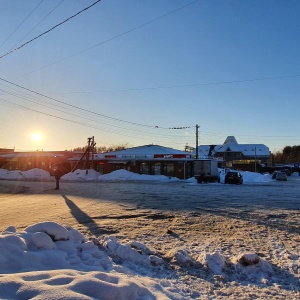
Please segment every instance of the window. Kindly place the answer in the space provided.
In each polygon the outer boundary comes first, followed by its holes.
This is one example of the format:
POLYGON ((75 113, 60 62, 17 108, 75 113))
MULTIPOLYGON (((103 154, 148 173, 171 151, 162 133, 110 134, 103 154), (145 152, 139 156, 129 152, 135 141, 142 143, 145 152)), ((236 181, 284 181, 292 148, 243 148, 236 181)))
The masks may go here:
POLYGON ((149 168, 148 163, 142 163, 140 166, 140 173, 143 174, 149 174, 149 168))
POLYGON ((156 163, 154 166, 154 170, 153 174, 156 175, 161 175, 161 163, 156 163))
POLYGON ((174 164, 170 163, 165 163, 164 166, 164 175, 169 176, 174 176, 174 164))

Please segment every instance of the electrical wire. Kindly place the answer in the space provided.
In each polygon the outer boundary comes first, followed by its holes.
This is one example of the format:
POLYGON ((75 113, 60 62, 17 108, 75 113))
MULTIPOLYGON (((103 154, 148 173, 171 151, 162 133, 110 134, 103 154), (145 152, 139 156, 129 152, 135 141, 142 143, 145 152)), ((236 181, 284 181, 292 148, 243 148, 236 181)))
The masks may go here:
POLYGON ((12 48, 14 48, 22 41, 37 27, 45 20, 48 16, 62 4, 65 0, 61 0, 61 2, 56 5, 43 19, 39 22, 24 36, 23 37, 23 38, 18 41, 12 48))
MULTIPOLYGON (((171 129, 176 129, 174 128, 169 128, 151 125, 146 125, 144 124, 127 121, 112 117, 108 116, 81 108, 77 106, 69 104, 60 100, 58 100, 54 98, 32 90, 19 85, 12 82, 4 79, 0 77, 0 80, 7 83, 35 94, 54 101, 68 106, 74 108, 78 109, 82 111, 86 112, 109 119, 117 121, 124 123, 141 126, 144 127, 152 128, 171 129)), ((188 126, 184 127, 180 127, 183 129, 190 127, 193 127, 191 126, 188 126)))
MULTIPOLYGON (((96 44, 90 47, 63 58, 53 62, 49 64, 32 71, 19 76, 17 78, 23 77, 43 69, 73 57, 83 53, 97 47, 112 41, 116 39, 134 31, 152 23, 165 17, 176 12, 196 3, 200 1, 201 0, 196 0, 169 12, 162 15, 144 23, 124 32, 114 36, 113 37, 96 44)), ((0 55, 0 59, 2 58, 0 55)))
MULTIPOLYGON (((6 100, 0 98, 0 99, 3 103, 11 105, 25 110, 32 111, 32 112, 44 115, 64 121, 91 128, 101 131, 102 131, 115 134, 120 136, 124 136, 128 137, 137 138, 140 140, 144 140, 149 141, 149 139, 153 139, 153 137, 147 138, 145 138, 145 135, 128 134, 124 134, 124 132, 120 131, 113 131, 109 129, 101 127, 97 127, 97 126, 71 119, 55 115, 48 112, 43 112, 39 110, 28 107, 6 100)), ((156 141, 167 142, 174 144, 182 145, 184 143, 182 142, 177 142, 173 140, 167 140, 164 138, 161 140, 155 138, 156 141)))
POLYGON ((16 48, 8 52, 1 56, 0 55, 0 59, 1 59, 10 54, 20 49, 30 43, 46 34, 50 32, 56 28, 60 26, 73 18, 77 16, 83 12, 87 10, 102 0, 98 0, 89 6, 83 9, 74 15, 73 15, 62 22, 54 26, 48 30, 44 32, 32 39, 23 44, 16 48))
POLYGON ((9 39, 20 27, 30 16, 41 4, 44 0, 41 0, 36 6, 27 16, 15 29, 8 37, 0 46, 1 48, 9 39))
MULTIPOLYGON (((17 97, 41 106, 55 110, 55 112, 58 112, 66 114, 69 116, 73 116, 74 117, 79 118, 97 123, 101 124, 105 126, 109 126, 115 128, 119 129, 118 130, 129 131, 136 133, 140 133, 143 135, 154 137, 168 138, 172 138, 173 137, 168 134, 168 135, 164 134, 160 134, 149 132, 142 131, 138 130, 135 128, 127 128, 124 130, 124 127, 119 125, 105 123, 105 122, 93 119, 81 115, 70 113, 68 110, 66 113, 66 111, 49 106, 44 103, 40 103, 31 99, 26 98, 16 94, 6 91, 0 89, 0 91, 1 91, 9 95, 17 97)), ((176 136, 172 136, 176 139, 181 138, 178 135, 176 136)), ((187 138, 185 137, 181 137, 185 139, 187 138)))
MULTIPOLYGON (((39 105, 55 110, 56 112, 60 112, 68 114, 69 116, 73 116, 77 117, 104 125, 106 128, 104 131, 108 131, 112 133, 116 133, 116 130, 119 130, 119 135, 121 131, 123 135, 128 136, 127 132, 133 132, 142 135, 140 136, 134 136, 137 137, 146 136, 158 139, 159 138, 164 138, 164 143, 168 139, 174 139, 178 140, 181 139, 185 139, 185 141, 189 141, 194 139, 194 133, 190 136, 174 136, 170 134, 166 135, 160 133, 156 133, 141 131, 134 128, 130 128, 113 124, 106 123, 108 121, 115 122, 115 121, 122 122, 124 120, 116 119, 107 119, 107 116, 101 115, 100 116, 105 118, 107 121, 103 121, 96 120, 79 115, 71 114, 69 105, 63 102, 61 103, 67 105, 68 111, 57 109, 57 105, 54 107, 47 106, 44 102, 40 103, 29 98, 25 98, 25 97, 18 94, 13 94, 9 92, 2 90, 4 92, 13 96, 18 97, 39 105), (115 128, 113 129, 106 129, 109 128, 115 128)), ((264 140, 267 139, 287 140, 291 139, 298 138, 297 136, 269 136, 247 135, 235 135, 236 137, 247 140, 252 139, 256 141, 260 139, 264 140)), ((214 136, 218 138, 231 135, 227 133, 222 133, 199 131, 200 140, 202 140, 201 136, 206 136, 210 137, 210 138, 214 136)), ((95 116, 95 113, 90 111, 84 110, 84 114, 91 114, 95 116)), ((132 126, 139 126, 142 124, 134 123, 126 124, 132 126)), ((76 110, 81 110, 81 108, 74 106, 71 107, 76 110)), ((184 129, 187 127, 176 127, 175 128, 184 129)), ((158 127, 150 127, 145 129, 152 129, 158 127)), ((65 109, 67 107, 59 106, 65 109)), ((96 114, 97 118, 98 116, 97 112, 96 114)), ((188 128, 193 127, 189 126, 188 128)))
POLYGON ((86 91, 82 91, 62 92, 58 92, 54 93, 48 92, 43 92, 46 94, 61 94, 65 95, 70 94, 84 94, 101 93, 122 92, 137 91, 152 90, 167 89, 180 88, 191 87, 206 86, 215 85, 232 84, 239 83, 254 82, 259 81, 274 80, 278 79, 299 78, 300 76, 300 75, 288 75, 284 76, 280 76, 266 77, 250 79, 237 80, 227 81, 212 82, 204 83, 197 83, 193 84, 177 85, 166 86, 148 87, 137 88, 119 89, 104 90, 86 91))

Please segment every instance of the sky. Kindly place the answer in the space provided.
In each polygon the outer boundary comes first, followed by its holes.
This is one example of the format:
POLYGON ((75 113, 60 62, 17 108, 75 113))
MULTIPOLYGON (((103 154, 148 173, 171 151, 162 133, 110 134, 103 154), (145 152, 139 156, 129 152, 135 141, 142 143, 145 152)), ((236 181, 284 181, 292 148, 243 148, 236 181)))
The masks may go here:
POLYGON ((272 152, 281 150, 285 145, 299 145, 300 131, 297 122, 299 111, 298 97, 300 90, 300 42, 300 1, 260 0, 249 1, 229 0, 198 1, 190 0, 134 0, 114 1, 102 0, 86 10, 81 11, 97 1, 61 0, 2 0, 0 12, 0 127, 1 131, 0 148, 13 148, 17 151, 34 150, 68 150, 86 145, 88 137, 94 136, 97 146, 108 146, 126 145, 131 147, 149 144, 156 144, 183 150, 186 145, 196 147, 196 125, 199 125, 199 144, 222 144, 228 135, 234 135, 240 144, 264 143, 272 152))

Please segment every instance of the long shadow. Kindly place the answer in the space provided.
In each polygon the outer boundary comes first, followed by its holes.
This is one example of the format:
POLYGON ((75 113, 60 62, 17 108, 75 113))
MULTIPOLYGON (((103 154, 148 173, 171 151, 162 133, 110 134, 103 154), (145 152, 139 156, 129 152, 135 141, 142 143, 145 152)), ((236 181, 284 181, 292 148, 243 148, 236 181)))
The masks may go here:
POLYGON ((89 229, 92 233, 102 233, 100 234, 107 233, 112 233, 110 230, 109 232, 104 229, 100 229, 97 223, 87 214, 83 211, 72 201, 66 196, 62 194, 61 196, 63 197, 68 207, 70 208, 71 212, 71 213, 77 221, 78 223, 84 226, 89 229))

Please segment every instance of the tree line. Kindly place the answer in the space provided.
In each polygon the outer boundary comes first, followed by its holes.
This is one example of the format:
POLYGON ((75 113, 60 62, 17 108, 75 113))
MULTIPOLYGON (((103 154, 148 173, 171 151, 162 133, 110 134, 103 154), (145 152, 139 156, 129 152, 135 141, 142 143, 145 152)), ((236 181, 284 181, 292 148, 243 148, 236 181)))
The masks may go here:
MULTIPOLYGON (((272 163, 275 164, 289 164, 297 162, 300 162, 300 145, 295 145, 293 146, 286 146, 281 150, 275 152, 271 154, 272 163)), ((129 142, 124 144, 115 145, 109 146, 95 146, 94 148, 94 152, 97 153, 104 153, 113 151, 117 151, 124 150, 130 148, 129 142)), ((87 145, 82 147, 77 147, 73 149, 70 150, 72 151, 78 151, 83 152, 87 149, 87 145)))
MULTIPOLYGON (((104 153, 114 151, 118 151, 127 149, 131 146, 127 143, 126 144, 122 144, 110 146, 95 146, 93 150, 96 153, 104 153)), ((82 147, 77 147, 73 149, 69 150, 72 151, 85 152, 88 146, 87 145, 82 147)))
POLYGON ((289 164, 297 162, 300 162, 300 145, 296 145, 292 146, 285 146, 281 151, 277 151, 274 153, 272 153, 272 160, 273 164, 289 164))

